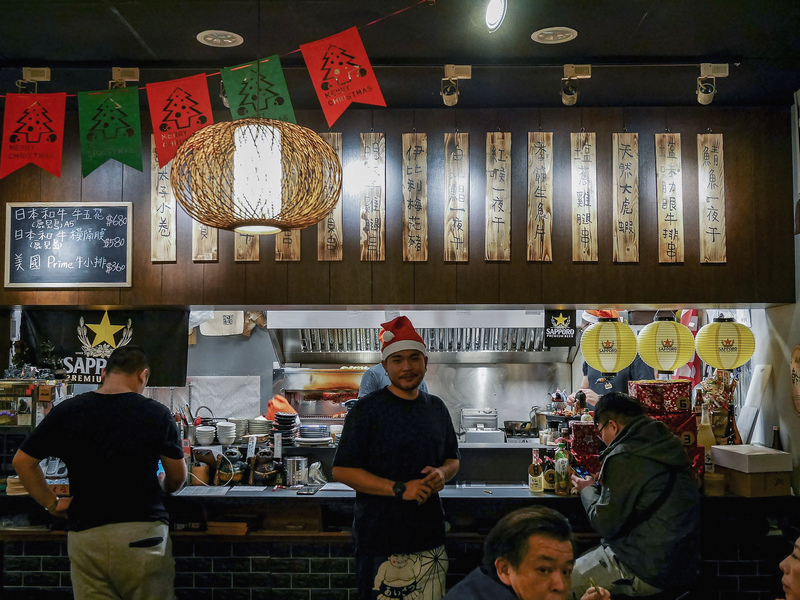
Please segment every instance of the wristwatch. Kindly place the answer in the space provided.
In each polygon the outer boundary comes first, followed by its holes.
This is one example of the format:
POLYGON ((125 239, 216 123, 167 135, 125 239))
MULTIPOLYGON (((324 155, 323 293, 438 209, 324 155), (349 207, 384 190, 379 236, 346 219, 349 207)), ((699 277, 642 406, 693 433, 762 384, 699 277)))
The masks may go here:
POLYGON ((394 483, 393 487, 393 491, 396 497, 401 499, 404 494, 406 490, 406 486, 404 482, 399 481, 394 483))
POLYGON ((56 496, 56 499, 54 503, 47 507, 44 507, 46 511, 50 512, 56 510, 57 510, 59 501, 60 501, 60 496, 56 496))

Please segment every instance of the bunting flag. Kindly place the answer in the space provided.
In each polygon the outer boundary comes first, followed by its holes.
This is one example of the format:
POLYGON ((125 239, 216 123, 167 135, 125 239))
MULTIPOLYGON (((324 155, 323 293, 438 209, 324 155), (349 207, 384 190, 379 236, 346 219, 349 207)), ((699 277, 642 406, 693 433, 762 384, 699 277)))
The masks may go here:
POLYGON ((288 91, 278 54, 259 61, 222 69, 221 75, 233 119, 248 118, 265 118, 296 123, 295 115, 288 91))
POLYGON ((6 95, 2 148, 0 158, 0 179, 31 162, 60 178, 61 171, 66 97, 66 93, 40 94, 10 94, 6 95))
POLYGON ((213 123, 213 116, 205 73, 193 76, 159 83, 147 84, 146 87, 159 166, 162 167, 173 158, 181 144, 196 131, 213 123))
POLYGON ((82 162, 82 177, 86 176, 110 159, 114 159, 139 171, 143 171, 140 116, 138 88, 120 88, 105 91, 85 92, 78 93, 81 156, 82 162))
POLYGON ((335 35, 300 47, 319 100, 329 126, 332 126, 351 103, 356 102, 381 106, 386 106, 385 102, 356 26, 335 35))

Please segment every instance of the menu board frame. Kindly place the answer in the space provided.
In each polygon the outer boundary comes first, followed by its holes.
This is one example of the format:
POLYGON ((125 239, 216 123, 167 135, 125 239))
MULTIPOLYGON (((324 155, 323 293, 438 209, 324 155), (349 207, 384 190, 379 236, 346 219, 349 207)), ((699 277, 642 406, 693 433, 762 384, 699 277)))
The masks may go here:
POLYGON ((79 202, 75 203, 61 202, 8 202, 6 206, 5 233, 4 286, 8 288, 115 288, 132 287, 133 223, 132 212, 133 206, 132 202, 79 202), (78 209, 82 211, 96 209, 106 207, 112 207, 123 210, 125 217, 125 223, 116 227, 124 232, 124 239, 125 251, 121 253, 117 252, 114 256, 124 257, 124 279, 109 281, 107 277, 99 276, 92 276, 79 281, 69 282, 53 281, 41 276, 35 281, 13 281, 11 276, 12 258, 12 227, 16 221, 13 215, 14 209, 40 209, 55 208, 62 209, 72 212, 78 209))

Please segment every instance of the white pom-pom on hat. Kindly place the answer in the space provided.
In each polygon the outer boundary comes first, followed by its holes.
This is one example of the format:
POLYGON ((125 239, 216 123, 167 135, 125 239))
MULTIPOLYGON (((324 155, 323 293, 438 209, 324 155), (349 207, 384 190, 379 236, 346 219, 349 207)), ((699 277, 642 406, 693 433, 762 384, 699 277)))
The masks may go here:
POLYGON ((385 331, 383 334, 383 342, 386 343, 391 342, 394 338, 395 337, 393 333, 389 331, 385 331))

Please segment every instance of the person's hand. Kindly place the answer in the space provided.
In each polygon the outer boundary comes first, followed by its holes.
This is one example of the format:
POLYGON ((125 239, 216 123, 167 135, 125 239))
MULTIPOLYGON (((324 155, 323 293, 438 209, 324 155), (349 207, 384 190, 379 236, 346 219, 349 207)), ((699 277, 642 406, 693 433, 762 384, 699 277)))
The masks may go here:
POLYGON ((445 476, 441 469, 429 466, 427 466, 421 471, 425 476, 423 483, 430 487, 432 493, 437 493, 443 489, 445 484, 445 476))
POLYGON ((574 488, 580 493, 584 488, 595 484, 596 481, 594 477, 590 475, 585 478, 581 478, 574 474, 571 477, 571 481, 574 488))
POLYGON ((585 393, 586 397, 586 404, 588 408, 592 409, 597 403, 599 399, 599 395, 596 392, 589 388, 580 388, 585 393))
POLYGON ((406 490, 402 497, 403 500, 414 501, 421 505, 427 501, 432 492, 431 487, 425 483, 423 479, 417 479, 406 482, 406 490))
POLYGON ((571 406, 573 407, 577 405, 577 401, 575 397, 575 392, 574 392, 568 396, 566 401, 567 405, 571 406))
POLYGON ((587 591, 581 598, 581 600, 609 600, 611 597, 610 592, 604 588, 598 586, 596 589, 593 585, 587 591), (597 592, 598 588, 600 593, 597 592))

